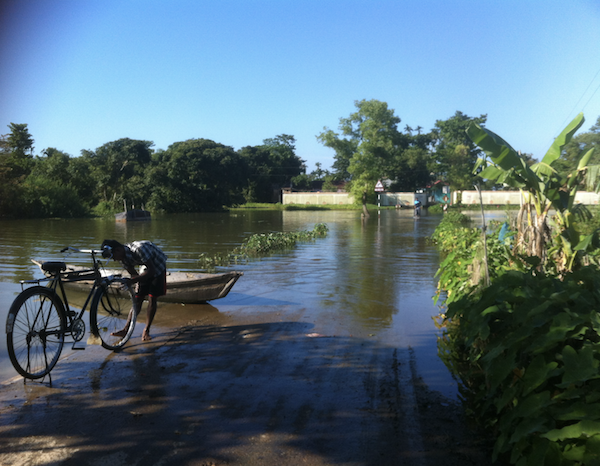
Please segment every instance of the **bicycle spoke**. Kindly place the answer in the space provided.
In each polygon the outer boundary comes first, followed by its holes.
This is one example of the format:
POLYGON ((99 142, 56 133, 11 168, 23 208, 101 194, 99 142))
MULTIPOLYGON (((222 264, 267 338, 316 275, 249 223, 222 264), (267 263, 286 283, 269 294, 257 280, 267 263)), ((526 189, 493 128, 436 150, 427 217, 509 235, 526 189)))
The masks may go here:
POLYGON ((64 332, 65 324, 63 312, 58 309, 55 294, 43 287, 35 287, 26 290, 18 296, 9 312, 13 319, 12 329, 7 336, 9 355, 14 366, 21 375, 30 378, 39 378, 49 373, 59 358, 64 342, 64 332))
POLYGON ((102 287, 98 289, 93 301, 90 313, 90 323, 92 332, 101 339, 102 344, 105 348, 114 350, 123 346, 129 339, 133 331, 135 324, 136 313, 132 312, 134 301, 130 291, 127 289, 121 289, 122 283, 119 279, 109 284, 104 283, 102 287))

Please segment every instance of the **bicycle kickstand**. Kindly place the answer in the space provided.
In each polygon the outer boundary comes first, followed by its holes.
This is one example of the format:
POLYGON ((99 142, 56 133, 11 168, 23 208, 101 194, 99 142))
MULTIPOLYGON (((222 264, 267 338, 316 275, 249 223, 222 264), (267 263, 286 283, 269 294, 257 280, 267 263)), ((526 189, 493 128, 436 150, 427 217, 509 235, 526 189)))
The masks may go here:
POLYGON ((79 341, 74 341, 72 346, 72 350, 84 350, 87 348, 83 347, 75 347, 75 346, 78 342, 79 341))
MULTIPOLYGON (((49 373, 45 375, 39 381, 37 380, 29 379, 31 382, 36 383, 43 384, 46 382, 44 382, 47 376, 48 378, 48 385, 51 386, 52 386, 52 382, 51 373, 49 373)), ((28 380, 25 376, 23 379, 24 385, 27 385, 27 380, 28 380)))

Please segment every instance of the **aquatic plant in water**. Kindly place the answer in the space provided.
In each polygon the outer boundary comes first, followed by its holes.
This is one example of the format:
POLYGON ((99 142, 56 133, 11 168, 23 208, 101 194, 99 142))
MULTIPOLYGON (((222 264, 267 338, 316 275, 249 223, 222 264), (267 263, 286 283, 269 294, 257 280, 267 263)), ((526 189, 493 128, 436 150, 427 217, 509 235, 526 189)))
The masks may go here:
POLYGON ((299 242, 311 241, 319 237, 326 237, 328 230, 327 224, 320 223, 315 225, 312 231, 282 232, 278 232, 263 234, 256 234, 251 236, 240 246, 231 252, 223 254, 207 255, 204 254, 199 257, 198 264, 205 270, 214 270, 216 267, 247 262, 252 257, 257 257, 261 255, 265 255, 271 252, 292 249, 299 242))

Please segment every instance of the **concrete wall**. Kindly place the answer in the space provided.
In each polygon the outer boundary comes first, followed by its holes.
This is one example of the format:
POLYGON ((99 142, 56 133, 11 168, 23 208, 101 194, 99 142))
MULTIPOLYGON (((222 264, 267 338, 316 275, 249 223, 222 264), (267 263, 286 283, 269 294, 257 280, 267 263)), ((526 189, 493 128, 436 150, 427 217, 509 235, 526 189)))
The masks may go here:
MULTIPOLYGON (((486 205, 496 204, 501 205, 521 205, 521 195, 520 191, 481 191, 482 203, 486 205)), ((462 191, 462 204, 479 204, 480 200, 479 193, 475 190, 471 191, 462 191)), ((455 204, 457 199, 456 198, 457 193, 453 191, 453 204, 455 204)))
MULTIPOLYGON (((312 192, 296 192, 292 193, 282 193, 282 204, 286 205, 293 204, 311 205, 338 204, 353 204, 354 200, 353 196, 349 193, 320 192, 316 193, 312 192)), ((385 192, 380 195, 381 206, 394 206, 398 204, 414 206, 414 199, 419 199, 425 207, 427 204, 427 198, 425 193, 395 193, 385 192)))
POLYGON ((282 193, 282 204, 286 205, 291 204, 315 205, 332 204, 351 204, 354 202, 354 198, 349 193, 321 192, 314 193, 312 192, 296 192, 292 193, 282 193))
MULTIPOLYGON (((521 201, 521 191, 482 191, 482 200, 484 205, 520 205, 521 201)), ((600 197, 598 194, 589 192, 577 192, 575 199, 575 203, 581 203, 585 205, 598 205, 600 197)), ((480 200, 478 192, 474 190, 472 191, 462 191, 462 204, 479 204, 480 200)), ((458 192, 453 192, 452 197, 453 205, 457 203, 458 192)))
POLYGON ((418 194, 411 192, 403 192, 397 193, 387 192, 381 194, 381 206, 394 206, 400 204, 406 206, 406 205, 413 206, 415 198, 418 198, 424 206, 427 205, 426 199, 427 201, 426 195, 422 193, 418 194))
POLYGON ((598 205, 600 200, 600 195, 596 193, 588 192, 577 192, 575 199, 575 203, 581 203, 585 205, 598 205))

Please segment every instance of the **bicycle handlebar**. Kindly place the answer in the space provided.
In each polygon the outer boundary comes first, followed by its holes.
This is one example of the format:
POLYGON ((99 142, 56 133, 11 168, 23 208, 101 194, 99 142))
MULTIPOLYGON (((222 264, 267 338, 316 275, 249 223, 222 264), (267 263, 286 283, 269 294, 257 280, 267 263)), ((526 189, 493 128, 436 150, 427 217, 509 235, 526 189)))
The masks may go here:
POLYGON ((61 254, 69 250, 75 251, 75 252, 92 254, 93 253, 98 254, 102 254, 103 250, 91 249, 79 249, 74 247, 68 246, 60 250, 61 254))

